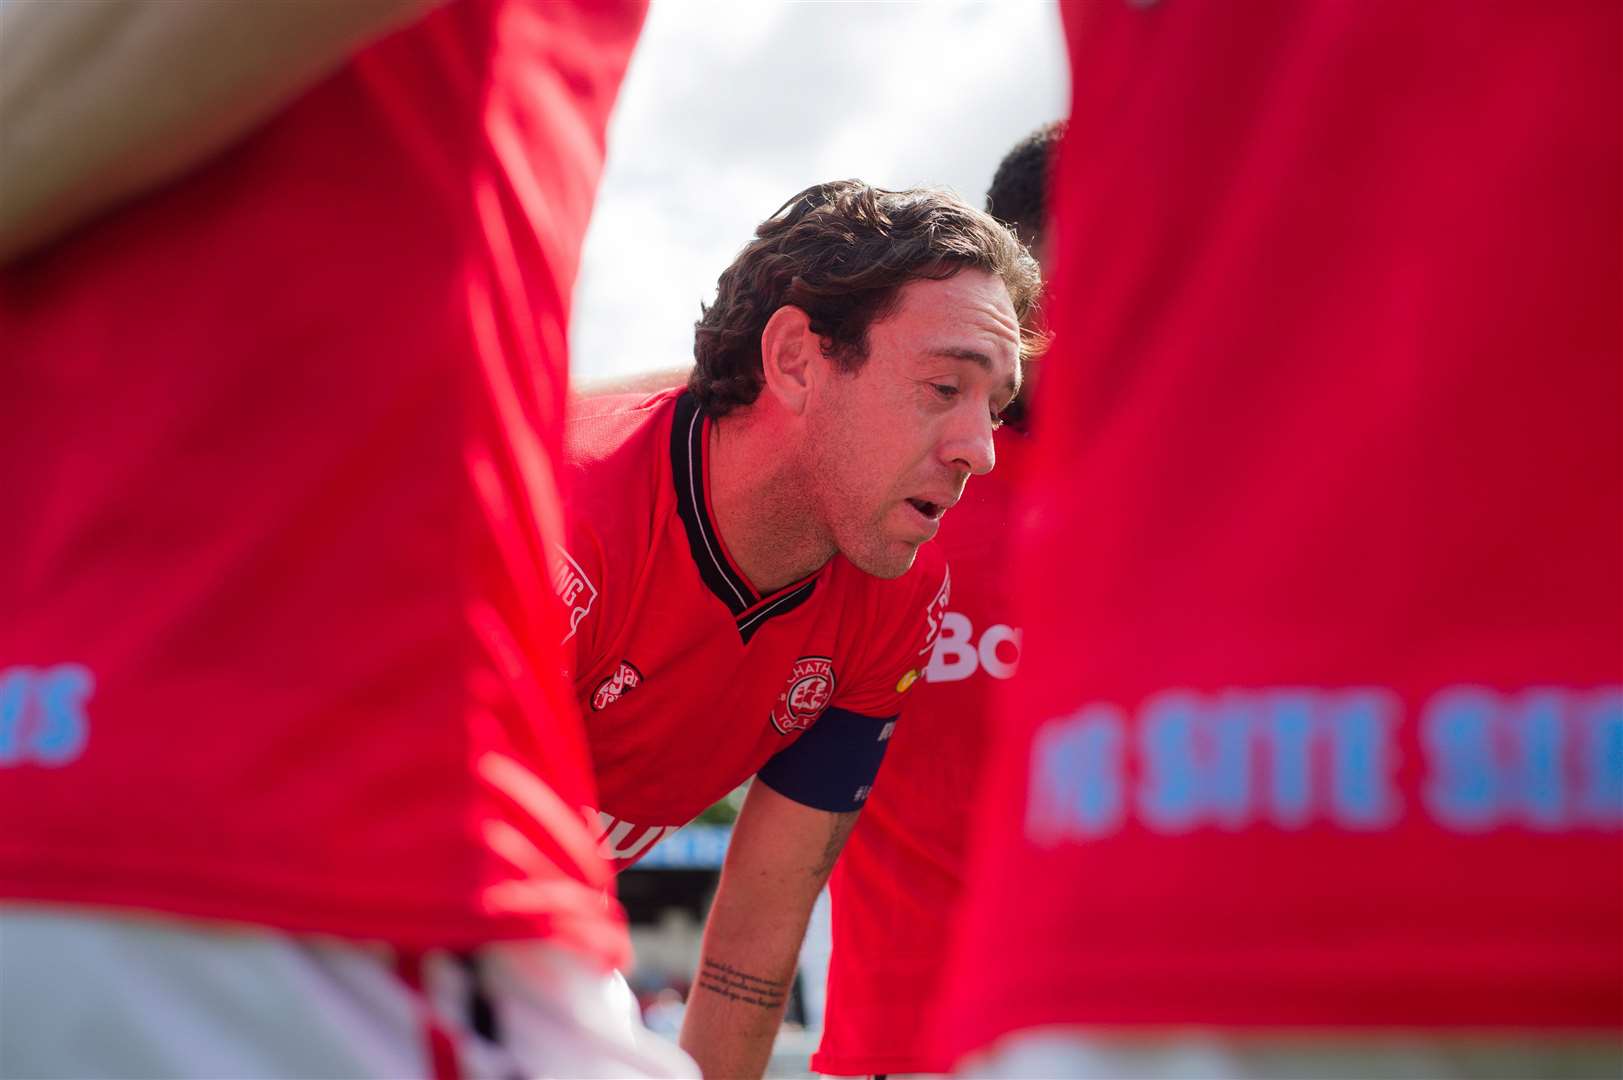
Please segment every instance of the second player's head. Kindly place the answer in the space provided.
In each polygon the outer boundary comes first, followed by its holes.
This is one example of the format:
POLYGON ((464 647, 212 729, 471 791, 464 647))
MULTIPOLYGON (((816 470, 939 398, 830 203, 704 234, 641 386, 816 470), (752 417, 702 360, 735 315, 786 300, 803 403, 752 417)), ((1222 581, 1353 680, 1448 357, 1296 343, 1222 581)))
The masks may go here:
POLYGON ((1047 228, 1049 209, 1050 175, 1066 125, 1064 121, 1056 121, 1039 128, 1016 144, 1002 159, 987 190, 986 211, 1011 228, 1047 271, 1047 228))
POLYGON ((904 573, 970 475, 993 467, 991 433, 1018 384, 1023 324, 1040 289, 1036 264, 1006 227, 947 192, 929 189, 890 192, 851 180, 804 190, 766 221, 718 282, 718 296, 698 324, 691 389, 708 415, 770 425, 776 436, 774 470, 795 510, 827 545, 873 575, 891 577, 904 573))
MULTIPOLYGON (((1002 159, 987 190, 986 209, 988 213, 1011 228, 1041 264, 1045 276, 1051 271, 1049 237, 1051 176, 1066 126, 1065 121, 1056 121, 1039 128, 1018 142, 1002 159)), ((1027 422, 1029 403, 1033 396, 1041 365, 1033 362, 1032 350, 1026 351, 1022 392, 1005 413, 1010 423, 1022 428, 1027 422)), ((1027 325, 1042 326, 1045 321, 1041 312, 1034 309, 1027 325)))

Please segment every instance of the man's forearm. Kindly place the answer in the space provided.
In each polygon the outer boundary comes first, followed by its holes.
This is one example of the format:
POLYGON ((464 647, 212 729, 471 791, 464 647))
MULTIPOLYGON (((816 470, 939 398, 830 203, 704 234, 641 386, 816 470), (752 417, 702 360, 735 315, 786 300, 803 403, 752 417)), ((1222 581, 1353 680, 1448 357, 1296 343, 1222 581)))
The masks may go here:
POLYGON ((707 1080, 762 1076, 768 1062, 782 1018, 795 971, 799 940, 787 956, 762 957, 758 944, 736 949, 715 947, 707 940, 684 1015, 681 1045, 695 1059, 707 1080), (737 965, 724 958, 730 954, 740 956, 737 965))
POLYGON ((107 208, 184 173, 247 133, 370 39, 412 18, 439 0, 283 0, 279 2, 223 3, 212 0, 0 0, 0 264, 39 246, 107 208))
POLYGON ((707 1079, 761 1076, 768 1062, 790 990, 811 908, 859 814, 829 813, 796 804, 758 781, 753 785, 737 823, 705 933, 700 962, 684 1019, 680 1045, 695 1059, 707 1079))

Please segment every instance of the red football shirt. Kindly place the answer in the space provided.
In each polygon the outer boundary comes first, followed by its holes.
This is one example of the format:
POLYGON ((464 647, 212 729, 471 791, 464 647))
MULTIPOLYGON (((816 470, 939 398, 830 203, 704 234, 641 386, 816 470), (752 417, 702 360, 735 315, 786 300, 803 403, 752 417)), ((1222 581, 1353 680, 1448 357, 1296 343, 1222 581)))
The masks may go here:
POLYGON ((994 699, 1019 664, 1021 632, 1011 619, 1012 533, 1017 511, 1014 494, 1029 462, 1031 436, 1008 427, 997 433, 997 467, 969 484, 934 540, 953 569, 952 596, 928 664, 907 701, 880 776, 830 880, 833 944, 821 1043, 810 1064, 815 1072, 839 1075, 947 1072, 951 1065, 929 1042, 927 1021, 943 975, 951 924, 964 884, 969 831, 978 805, 969 795, 980 780, 994 699))
POLYGON ((649 397, 606 397, 581 401, 569 424, 570 536, 554 562, 555 585, 570 613, 575 688, 584 716, 599 789, 600 850, 622 869, 757 771, 776 791, 826 810, 861 807, 905 694, 927 662, 947 599, 946 568, 934 545, 924 545, 909 572, 892 580, 875 579, 838 555, 809 578, 762 596, 737 569, 712 522, 705 446, 710 423, 685 391, 671 390, 649 397))
POLYGON ((568 303, 603 154, 604 127, 643 15, 644 4, 461 0, 368 48, 249 137, 194 172, 110 214, 0 276, 6 390, 0 394, 0 490, 10 511, 0 537, 0 868, 0 897, 134 907, 425 946, 552 934, 608 961, 625 957, 626 939, 578 807, 594 800, 580 722, 559 667, 557 612, 545 580, 545 547, 561 533, 551 465, 561 446, 568 303))
POLYGON ((1623 354, 1618 303, 1623 291, 1623 8, 1612 2, 1283 2, 1068 5, 1074 110, 1057 175, 1058 262, 1050 304, 1058 343, 1037 402, 1043 421, 1029 497, 1040 510, 1019 549, 1025 654, 992 754, 942 1041, 953 1056, 1035 1025, 1428 1028, 1623 1026, 1623 354))

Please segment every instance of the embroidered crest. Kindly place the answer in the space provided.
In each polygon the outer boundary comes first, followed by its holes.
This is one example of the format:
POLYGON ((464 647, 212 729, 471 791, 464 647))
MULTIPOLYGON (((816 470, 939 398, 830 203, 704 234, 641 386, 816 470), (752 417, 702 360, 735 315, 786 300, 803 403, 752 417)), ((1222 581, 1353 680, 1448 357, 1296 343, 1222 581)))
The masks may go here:
POLYGON ((833 697, 836 677, 830 657, 800 657, 794 662, 787 686, 770 713, 771 722, 780 733, 786 735, 809 727, 826 709, 833 697))

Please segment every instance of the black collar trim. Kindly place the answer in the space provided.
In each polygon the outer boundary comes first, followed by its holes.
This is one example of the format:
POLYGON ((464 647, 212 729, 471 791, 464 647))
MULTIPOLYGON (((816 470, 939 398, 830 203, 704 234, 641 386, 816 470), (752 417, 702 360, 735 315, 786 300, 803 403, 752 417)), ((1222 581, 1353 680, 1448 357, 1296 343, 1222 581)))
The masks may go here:
POLYGON ((731 610, 741 637, 746 643, 766 621, 795 609, 815 591, 816 575, 767 597, 760 596, 729 561, 706 506, 704 456, 707 421, 692 394, 685 391, 675 401, 670 447, 672 472, 678 514, 683 521, 693 561, 709 590, 731 610))
POLYGON ((815 590, 817 578, 813 577, 797 585, 790 586, 788 591, 777 594, 737 618, 736 622, 739 632, 746 644, 756 631, 770 619, 791 611, 806 601, 815 590))

